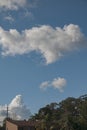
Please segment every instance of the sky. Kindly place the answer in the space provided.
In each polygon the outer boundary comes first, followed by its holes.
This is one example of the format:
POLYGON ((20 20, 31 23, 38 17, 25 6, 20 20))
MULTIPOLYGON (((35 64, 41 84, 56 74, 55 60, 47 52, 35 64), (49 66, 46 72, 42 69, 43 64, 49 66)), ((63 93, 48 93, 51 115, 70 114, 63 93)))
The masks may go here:
POLYGON ((86 16, 87 12, 87 0, 7 0, 0 0, 0 119, 1 121, 6 114, 6 104, 8 104, 10 116, 15 117, 19 119, 28 118, 32 114, 37 113, 40 108, 44 106, 53 102, 59 102, 63 100, 68 97, 78 97, 82 95, 87 94, 87 38, 87 20, 86 16))

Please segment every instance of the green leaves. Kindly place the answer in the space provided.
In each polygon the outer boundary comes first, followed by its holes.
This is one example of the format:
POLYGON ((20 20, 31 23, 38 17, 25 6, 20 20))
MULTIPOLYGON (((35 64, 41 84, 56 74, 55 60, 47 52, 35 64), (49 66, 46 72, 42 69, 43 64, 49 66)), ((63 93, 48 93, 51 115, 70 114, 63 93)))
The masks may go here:
POLYGON ((34 120, 38 120, 39 122, 37 126, 37 129, 44 130, 58 130, 56 129, 63 130, 87 130, 87 95, 84 95, 79 98, 76 98, 70 97, 64 100, 59 103, 52 103, 48 105, 44 106, 46 107, 40 108, 40 109, 38 113, 32 117, 34 120))

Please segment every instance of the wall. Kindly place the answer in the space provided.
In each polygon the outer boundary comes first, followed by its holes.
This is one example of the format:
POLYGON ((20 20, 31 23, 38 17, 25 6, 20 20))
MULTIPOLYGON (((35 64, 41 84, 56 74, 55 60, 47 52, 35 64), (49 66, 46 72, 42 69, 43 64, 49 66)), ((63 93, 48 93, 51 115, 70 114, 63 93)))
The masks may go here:
POLYGON ((6 130, 17 130, 17 125, 14 124, 8 121, 6 121, 6 130))

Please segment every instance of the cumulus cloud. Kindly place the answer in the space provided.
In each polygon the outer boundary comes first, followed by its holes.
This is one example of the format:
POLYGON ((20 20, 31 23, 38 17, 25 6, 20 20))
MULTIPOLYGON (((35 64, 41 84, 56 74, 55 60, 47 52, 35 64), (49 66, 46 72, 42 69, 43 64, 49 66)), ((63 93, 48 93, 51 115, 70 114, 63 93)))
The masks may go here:
POLYGON ((59 77, 57 78, 56 78, 51 81, 46 81, 42 83, 41 83, 40 87, 41 89, 45 89, 49 87, 52 87, 59 90, 61 92, 63 92, 66 85, 66 79, 59 77))
POLYGON ((61 92, 63 92, 64 89, 66 85, 66 80, 63 78, 62 78, 58 77, 60 78, 56 78, 51 82, 53 83, 51 83, 53 87, 57 89, 61 92))
MULTIPOLYGON (((8 112, 9 117, 11 117, 11 118, 20 120, 23 119, 29 119, 29 118, 31 115, 29 108, 24 104, 23 99, 21 95, 17 95, 11 102, 8 106, 9 111, 8 112)), ((6 116, 7 112, 6 108, 7 110, 7 105, 2 105, 4 106, 0 105, 0 121, 4 121, 3 120, 6 116)))
POLYGON ((14 10, 18 10, 18 8, 23 7, 27 5, 27 0, 0 0, 0 7, 5 9, 14 10))
POLYGON ((34 27, 30 29, 26 29, 21 32, 19 32, 15 29, 5 30, 1 27, 0 28, 0 38, 1 54, 5 56, 11 55, 9 56, 19 55, 28 54, 33 51, 38 52, 40 53, 45 60, 46 64, 49 64, 54 62, 61 58, 61 57, 67 53, 72 51, 77 50, 81 47, 85 45, 87 42, 87 41, 84 35, 81 31, 78 25, 70 24, 71 25, 66 25, 62 28, 58 27, 54 28, 50 26, 44 25, 38 27, 34 27))
POLYGON ((38 0, 31 0, 33 1, 29 0, 0 0, 0 8, 6 11, 7 10, 16 10, 16 11, 21 8, 23 9, 36 7, 38 2, 38 0))

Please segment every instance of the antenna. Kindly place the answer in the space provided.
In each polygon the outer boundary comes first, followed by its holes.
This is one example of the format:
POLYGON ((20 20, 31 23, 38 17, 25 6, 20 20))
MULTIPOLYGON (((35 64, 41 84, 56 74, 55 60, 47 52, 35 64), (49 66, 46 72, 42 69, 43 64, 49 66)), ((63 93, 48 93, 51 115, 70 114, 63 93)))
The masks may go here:
POLYGON ((7 107, 7 116, 6 114, 7 117, 5 118, 8 118, 8 104, 7 107))

